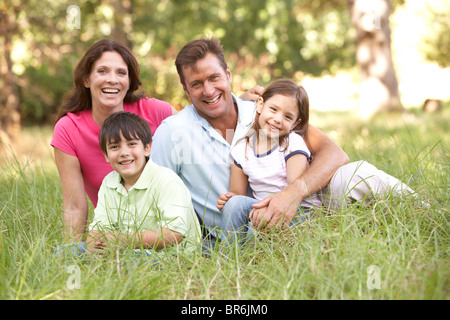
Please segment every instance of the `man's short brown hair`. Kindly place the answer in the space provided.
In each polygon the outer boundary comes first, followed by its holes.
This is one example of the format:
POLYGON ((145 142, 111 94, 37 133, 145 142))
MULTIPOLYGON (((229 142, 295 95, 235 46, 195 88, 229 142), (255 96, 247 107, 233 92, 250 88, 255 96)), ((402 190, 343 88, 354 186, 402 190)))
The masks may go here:
POLYGON ((209 38, 202 38, 194 40, 188 43, 181 49, 176 58, 175 63, 180 80, 181 84, 185 87, 185 81, 183 73, 183 68, 189 67, 194 69, 197 61, 204 58, 207 53, 211 53, 215 55, 218 59, 220 64, 226 73, 226 71, 228 66, 225 60, 222 46, 219 39, 213 37, 209 38))

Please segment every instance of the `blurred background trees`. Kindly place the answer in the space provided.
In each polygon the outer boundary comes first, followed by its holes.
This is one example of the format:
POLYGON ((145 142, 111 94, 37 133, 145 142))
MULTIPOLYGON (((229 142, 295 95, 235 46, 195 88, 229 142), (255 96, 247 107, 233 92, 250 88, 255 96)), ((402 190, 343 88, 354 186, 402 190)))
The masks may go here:
MULTIPOLYGON (((186 42, 203 35, 213 35, 221 39, 233 74, 233 89, 238 94, 257 84, 265 85, 276 77, 290 77, 300 82, 307 77, 333 76, 344 70, 360 70, 353 73, 357 82, 369 79, 368 84, 381 83, 388 89, 377 91, 381 86, 361 86, 360 95, 367 91, 373 95, 364 101, 364 107, 371 114, 384 110, 398 110, 403 108, 398 91, 398 83, 391 55, 390 14, 412 0, 331 0, 257 0, 211 0, 207 1, 179 0, 0 0, 0 140, 14 136, 24 123, 51 124, 65 94, 71 89, 73 68, 88 47, 98 40, 107 37, 121 40, 133 50, 140 64, 143 90, 146 94, 169 102, 179 109, 188 102, 179 84, 173 61, 178 51, 186 42), (381 93, 389 93, 390 98, 385 99, 381 93), (75 5, 75 11, 68 10, 71 5, 75 5)), ((445 67, 449 66, 450 5, 444 0, 432 0, 423 14, 429 26, 429 32, 423 35, 423 55, 430 61, 434 61, 445 67)))

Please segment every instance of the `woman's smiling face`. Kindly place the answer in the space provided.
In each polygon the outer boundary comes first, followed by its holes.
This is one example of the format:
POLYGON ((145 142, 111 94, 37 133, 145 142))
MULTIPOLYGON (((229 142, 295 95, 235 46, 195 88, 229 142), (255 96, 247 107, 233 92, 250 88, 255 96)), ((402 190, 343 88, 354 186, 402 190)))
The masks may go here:
POLYGON ((102 55, 94 64, 88 79, 85 80, 85 87, 90 89, 93 109, 100 108, 107 108, 116 111, 123 109, 123 100, 129 88, 130 83, 127 65, 120 54, 115 51, 105 51, 102 55))

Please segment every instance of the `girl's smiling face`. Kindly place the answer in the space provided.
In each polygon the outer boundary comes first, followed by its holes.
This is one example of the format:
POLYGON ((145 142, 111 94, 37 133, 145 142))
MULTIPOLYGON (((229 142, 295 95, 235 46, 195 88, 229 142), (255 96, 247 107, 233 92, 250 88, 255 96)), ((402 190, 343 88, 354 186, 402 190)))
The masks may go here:
POLYGON ((292 129, 300 122, 297 104, 294 98, 292 97, 279 94, 275 94, 264 102, 262 98, 258 98, 257 111, 259 114, 258 123, 260 134, 265 135, 268 139, 275 140, 279 143, 280 139, 289 134, 292 129))

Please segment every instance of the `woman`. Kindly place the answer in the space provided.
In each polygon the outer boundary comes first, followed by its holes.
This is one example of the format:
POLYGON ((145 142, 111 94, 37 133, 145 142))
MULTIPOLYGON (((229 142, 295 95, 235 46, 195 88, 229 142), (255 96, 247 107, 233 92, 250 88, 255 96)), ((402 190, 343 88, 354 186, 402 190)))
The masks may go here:
POLYGON ((74 89, 57 117, 51 144, 54 148, 55 161, 59 172, 62 186, 64 211, 63 216, 64 224, 69 236, 68 241, 72 242, 81 241, 85 230, 88 217, 88 203, 86 197, 86 193, 95 207, 97 203, 98 191, 103 179, 113 168, 106 162, 99 145, 98 136, 101 127, 105 119, 113 113, 120 111, 126 111, 138 114, 148 122, 153 134, 162 120, 176 112, 168 103, 134 94, 141 84, 139 76, 139 66, 131 51, 121 43, 113 40, 101 40, 93 45, 79 62, 74 72, 74 89))

